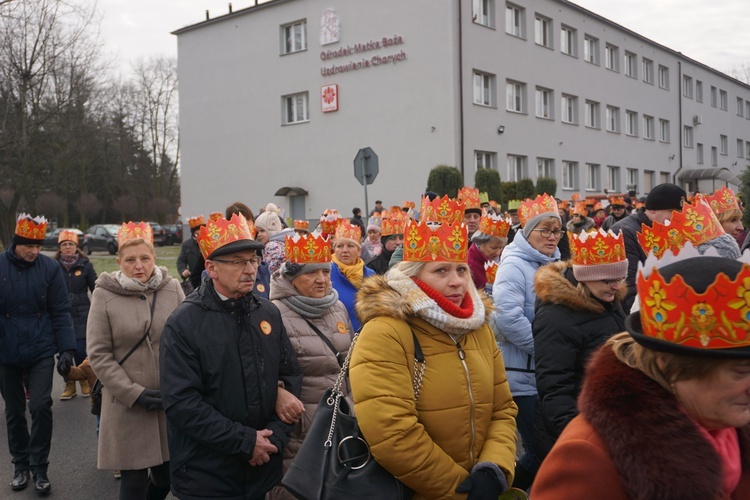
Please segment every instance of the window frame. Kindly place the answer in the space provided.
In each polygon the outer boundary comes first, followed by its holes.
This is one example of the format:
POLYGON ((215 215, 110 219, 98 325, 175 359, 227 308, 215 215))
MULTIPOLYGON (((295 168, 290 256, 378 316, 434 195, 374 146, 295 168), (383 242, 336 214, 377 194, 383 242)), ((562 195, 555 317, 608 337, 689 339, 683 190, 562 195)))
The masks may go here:
POLYGON ((619 47, 613 44, 609 43, 605 43, 605 68, 612 71, 619 73, 619 47))
POLYGON ((535 16, 535 44, 550 49, 554 49, 553 36, 553 21, 549 17, 536 13, 535 16), (542 35, 540 42, 540 34, 542 35), (539 32, 541 27, 541 33, 539 32))
POLYGON ((529 179, 528 170, 528 163, 527 156, 522 155, 508 154, 507 157, 506 162, 508 170, 508 179, 512 182, 517 182, 523 179, 529 179))
POLYGON ((527 109, 526 100, 526 84, 522 82, 508 79, 506 82, 506 111, 525 114, 527 109), (518 104, 518 110, 514 107, 510 107, 511 99, 513 99, 513 104, 518 104), (511 86, 514 90, 513 95, 510 94, 511 86), (514 92, 518 86, 518 95, 514 92))
POLYGON ((309 92, 306 91, 283 95, 282 97, 283 107, 283 119, 282 126, 301 124, 310 122, 310 111, 309 92), (291 100, 299 97, 303 98, 302 105, 303 103, 303 117, 299 119, 290 118, 290 112, 291 110, 295 116, 297 113, 298 107, 296 102, 292 104, 291 100))
POLYGON ((696 143, 696 160, 697 164, 701 165, 704 164, 704 145, 701 143, 696 143))
POLYGON ((588 63, 600 66, 599 43, 599 39, 589 34, 584 34, 584 60, 588 63))
POLYGON ((727 91, 720 89, 719 90, 719 109, 723 110, 724 111, 728 111, 728 95, 727 91))
POLYGON ((670 76, 668 67, 663 65, 658 65, 658 83, 659 88, 666 90, 670 90, 670 84, 669 80, 670 76))
POLYGON ((487 107, 496 107, 496 93, 495 86, 496 76, 490 73, 475 69, 473 71, 473 94, 472 98, 475 105, 487 107), (477 94, 477 90, 481 88, 480 95, 477 94), (481 78, 481 82, 478 86, 478 78, 481 78), (485 97, 487 98, 488 102, 485 102, 485 97))
POLYGON ((696 79, 695 84, 695 98, 696 102, 702 103, 703 101, 703 82, 699 80, 696 79))
POLYGON ((308 42, 307 37, 308 33, 307 26, 307 19, 301 19, 293 22, 281 25, 281 35, 282 39, 281 48, 281 55, 287 55, 306 51, 308 48, 308 42), (296 38, 292 37, 290 47, 290 37, 288 31, 289 29, 294 36, 294 30, 296 26, 301 26, 301 47, 297 48, 295 46, 296 38))
POLYGON ((555 178, 555 161, 553 158, 541 157, 537 157, 537 178, 544 177, 555 178))
POLYGON ((683 95, 685 98, 693 99, 693 78, 688 75, 683 75, 682 89, 683 95))
POLYGON ((671 143, 671 128, 670 121, 665 119, 660 118, 659 121, 660 129, 659 142, 666 143, 671 143))
POLYGON ((585 191, 590 192, 595 192, 601 190, 601 165, 594 163, 586 163, 586 184, 585 191))
POLYGON ((743 140, 738 138, 737 140, 736 138, 737 153, 737 157, 740 158, 744 158, 744 152, 745 154, 744 147, 744 142, 743 140))
POLYGON ((728 156, 728 136, 723 134, 720 134, 720 145, 719 149, 720 155, 724 156, 728 156))
POLYGON ((614 133, 621 133, 620 114, 620 108, 612 105, 607 105, 605 113, 606 127, 606 131, 614 133))
POLYGON ((578 162, 573 161, 563 160, 562 163, 562 190, 574 190, 578 189, 578 175, 577 171, 578 167, 578 162))
POLYGON ((614 192, 620 192, 620 167, 613 165, 607 165, 607 190, 614 192))
POLYGON ((566 25, 561 25, 561 37, 560 41, 561 53, 574 57, 578 57, 577 46, 577 29, 571 27, 566 25), (564 50, 567 48, 569 50, 564 50))
POLYGON ((642 67, 643 79, 644 83, 651 84, 649 85, 654 85, 654 61, 643 56, 642 61, 642 67))
POLYGON ((638 78, 638 69, 637 54, 627 51, 624 52, 623 63, 625 76, 636 79, 638 78))
POLYGON ((475 170, 486 169, 490 169, 497 170, 497 153, 495 152, 479 150, 474 150, 474 162, 475 170), (480 163, 483 163, 489 159, 489 166, 480 166, 480 163))
POLYGON ((647 140, 655 140, 655 118, 652 116, 643 114, 643 138, 647 140))
POLYGON ((478 25, 493 29, 495 29, 495 0, 473 0, 472 11, 473 22, 478 25))
POLYGON ((535 111, 536 117, 549 120, 554 120, 554 91, 544 87, 537 86, 535 90, 535 111), (542 108, 546 108, 546 117, 544 113, 540 114, 540 95, 545 96, 546 103, 542 102, 542 108))
POLYGON ((506 17, 505 28, 506 34, 522 39, 526 39, 525 26, 525 8, 512 3, 506 3, 506 17), (513 12, 512 21, 509 16, 510 12, 513 12))
POLYGON ((601 130, 601 118, 600 103, 596 101, 586 99, 585 104, 585 126, 592 129, 601 130))
POLYGON ((578 124, 578 109, 577 103, 579 97, 568 94, 563 93, 561 96, 561 122, 569 124, 578 124), (571 120, 567 120, 570 116, 571 120), (570 105, 566 105, 567 102, 570 105))
POLYGON ((694 148, 694 132, 693 127, 684 124, 683 129, 683 147, 688 148, 694 148))
POLYGON ((639 122, 638 113, 634 111, 630 110, 626 110, 625 115, 625 134, 628 136, 635 137, 639 137, 639 122))

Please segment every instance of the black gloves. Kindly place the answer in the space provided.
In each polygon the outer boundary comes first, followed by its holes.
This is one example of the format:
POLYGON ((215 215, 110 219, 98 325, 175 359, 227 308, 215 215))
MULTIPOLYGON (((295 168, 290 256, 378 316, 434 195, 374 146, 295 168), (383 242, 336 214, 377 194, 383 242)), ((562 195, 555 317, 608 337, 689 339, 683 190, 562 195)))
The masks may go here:
POLYGON ((67 376, 74 364, 74 351, 66 351, 62 352, 58 355, 57 370, 60 375, 64 377, 67 376))
POLYGON ((137 397, 136 403, 144 407, 145 407, 146 411, 150 411, 163 409, 161 397, 159 390, 152 390, 146 389, 137 397))
POLYGON ((507 489, 499 480, 491 470, 484 469, 480 469, 474 472, 457 487, 456 493, 468 493, 468 500, 497 500, 498 496, 507 489))

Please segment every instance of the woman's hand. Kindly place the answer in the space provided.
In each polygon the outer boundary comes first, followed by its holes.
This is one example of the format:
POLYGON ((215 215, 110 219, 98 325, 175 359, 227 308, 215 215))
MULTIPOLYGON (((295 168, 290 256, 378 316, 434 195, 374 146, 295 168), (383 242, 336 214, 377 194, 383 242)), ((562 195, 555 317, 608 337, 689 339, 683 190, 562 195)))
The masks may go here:
POLYGON ((288 391, 281 387, 278 387, 277 400, 275 410, 280 419, 287 424, 294 424, 298 422, 301 416, 305 411, 303 404, 300 400, 288 391))

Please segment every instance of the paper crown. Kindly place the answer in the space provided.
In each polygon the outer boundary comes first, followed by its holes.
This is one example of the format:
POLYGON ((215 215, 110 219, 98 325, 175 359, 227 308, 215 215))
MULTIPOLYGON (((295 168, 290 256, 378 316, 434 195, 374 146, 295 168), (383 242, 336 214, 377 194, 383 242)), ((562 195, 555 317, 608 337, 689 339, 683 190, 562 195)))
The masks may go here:
POLYGON ((635 207, 636 209, 640 209, 645 207, 645 203, 643 202, 636 202, 635 207))
POLYGON ((522 202, 521 200, 509 200, 507 210, 510 212, 518 211, 522 202))
POLYGON ((575 234, 569 241, 573 264, 586 266, 608 264, 622 262, 627 259, 623 236, 622 232, 615 234, 611 231, 606 232, 600 229, 587 233, 575 234))
POLYGON ((309 222, 306 220, 294 220, 293 223, 293 229, 296 231, 309 231, 309 222))
POLYGON ((237 241, 248 240, 254 240, 255 232, 254 224, 246 219, 243 214, 234 213, 229 221, 221 216, 215 220, 209 220, 206 225, 201 227, 198 233, 197 240, 200 250, 205 260, 218 249, 237 241))
POLYGON ((565 211, 569 210, 570 204, 571 203, 567 200, 562 200, 558 202, 558 208, 560 209, 567 210, 565 211))
POLYGON ((595 206, 597 202, 597 200, 592 198, 586 198, 584 202, 586 206, 595 206))
POLYGON ((703 199, 708 203, 712 210, 716 215, 732 210, 740 210, 739 204, 734 192, 727 187, 722 187, 710 195, 697 194, 697 198, 703 199))
POLYGON ((22 213, 18 216, 15 231, 15 235, 30 240, 44 240, 48 224, 46 218, 42 216, 32 218, 29 214, 22 213))
POLYGON ((495 279, 497 271, 499 267, 499 262, 492 260, 485 262, 484 266, 486 277, 487 283, 494 284, 495 279))
POLYGON ((480 219, 479 232, 489 236, 507 237, 511 225, 511 221, 500 215, 482 215, 480 219))
POLYGON ((463 201, 465 206, 464 210, 471 209, 480 209, 481 205, 479 193, 479 189, 467 187, 462 187, 458 192, 457 197, 458 201, 463 201))
POLYGON ((368 220, 368 226, 373 225, 380 227, 381 227, 382 222, 382 218, 380 213, 374 213, 368 220))
POLYGON ((140 238, 148 242, 153 245, 154 238, 153 237, 153 229, 149 223, 142 221, 138 223, 131 221, 127 223, 122 223, 117 235, 118 246, 122 246, 126 242, 131 240, 140 238))
POLYGON ((420 214, 420 221, 425 222, 433 222, 440 223, 457 224, 463 221, 465 207, 465 203, 461 200, 454 200, 446 195, 441 198, 436 198, 432 200, 425 196, 422 197, 422 202, 420 214))
POLYGON ((199 215, 201 216, 192 217, 188 219, 188 223, 191 230, 192 230, 206 224, 205 219, 203 215, 199 215))
POLYGON ((485 204, 489 204, 489 197, 487 192, 480 192, 479 195, 480 204, 483 205, 485 204))
POLYGON ((620 206, 624 207, 625 206, 625 202, 624 197, 614 197, 614 196, 609 198, 609 202, 611 206, 620 206))
POLYGON ((328 235, 333 235, 341 220, 343 220, 341 216, 336 209, 326 209, 323 213, 320 219, 320 224, 322 233, 328 235))
POLYGON ((413 209, 417 206, 416 205, 414 201, 410 201, 406 200, 408 201, 404 201, 402 205, 402 208, 406 208, 413 209))
POLYGON ((360 242, 362 238, 362 232, 359 226, 352 224, 346 219, 341 219, 336 228, 334 235, 334 239, 348 239, 360 242))
POLYGON ((588 212, 584 202, 577 202, 573 211, 573 215, 580 215, 584 217, 588 217, 588 212))
POLYGON ((493 208, 497 210, 499 210, 501 209, 501 205, 497 202, 494 200, 490 200, 489 203, 489 205, 493 208))
POLYGON ((641 232, 637 234, 638 241, 646 253, 653 252, 657 258, 661 257, 668 249, 675 253, 689 241, 694 247, 707 242, 726 233, 709 205, 704 200, 698 200, 694 205, 685 203, 680 211, 673 211, 670 219, 663 224, 654 221, 651 228, 643 224, 641 232))
POLYGON ((404 235, 403 254, 403 260, 410 262, 467 262, 467 243, 468 237, 466 228, 462 223, 454 224, 443 223, 433 228, 425 222, 418 222, 411 220, 407 223, 404 235))
POLYGON ((70 241, 78 245, 78 234, 73 231, 69 230, 61 230, 58 236, 58 245, 65 241, 70 241))
POLYGON ((286 259, 290 262, 299 264, 326 263, 331 261, 331 246, 328 239, 318 235, 302 235, 296 234, 285 237, 285 251, 286 259))
POLYGON ((594 205, 593 210, 595 212, 600 210, 604 210, 604 208, 601 203, 598 202, 594 205))
POLYGON ((571 197, 571 201, 575 202, 576 203, 582 200, 580 193, 574 193, 571 197))
POLYGON ((556 217, 559 217, 557 204, 554 198, 545 193, 537 196, 535 199, 527 199, 522 202, 518 210, 521 225, 524 226, 531 219, 537 216, 548 213, 552 214, 556 217))
POLYGON ((381 236, 403 235, 405 226, 408 220, 411 220, 406 213, 399 210, 400 211, 384 212, 382 213, 381 226, 381 236))

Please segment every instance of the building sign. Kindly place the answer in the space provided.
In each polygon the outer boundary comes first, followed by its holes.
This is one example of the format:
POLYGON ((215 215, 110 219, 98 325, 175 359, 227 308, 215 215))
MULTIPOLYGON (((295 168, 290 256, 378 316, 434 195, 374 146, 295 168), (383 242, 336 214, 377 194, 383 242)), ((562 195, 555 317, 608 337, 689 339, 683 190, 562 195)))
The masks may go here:
POLYGON ((328 8, 323 11, 321 18, 320 45, 326 45, 338 42, 340 39, 340 24, 338 16, 333 8, 328 8))
POLYGON ((326 113, 327 112, 338 111, 338 84, 330 84, 322 87, 321 90, 321 104, 322 112, 326 113))
POLYGON ((320 53, 321 61, 330 61, 341 58, 350 58, 348 61, 321 67, 321 76, 328 76, 340 73, 390 64, 394 64, 406 60, 406 52, 402 50, 385 54, 379 54, 368 57, 366 53, 383 49, 395 49, 400 45, 404 44, 403 37, 398 34, 391 37, 384 37, 379 40, 370 40, 363 43, 358 43, 341 47, 335 50, 325 50, 320 53), (351 60, 356 56, 359 60, 351 60))

